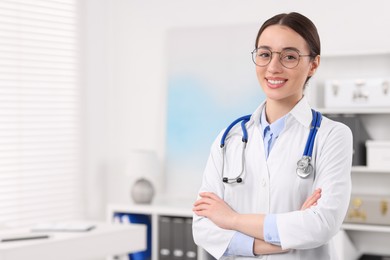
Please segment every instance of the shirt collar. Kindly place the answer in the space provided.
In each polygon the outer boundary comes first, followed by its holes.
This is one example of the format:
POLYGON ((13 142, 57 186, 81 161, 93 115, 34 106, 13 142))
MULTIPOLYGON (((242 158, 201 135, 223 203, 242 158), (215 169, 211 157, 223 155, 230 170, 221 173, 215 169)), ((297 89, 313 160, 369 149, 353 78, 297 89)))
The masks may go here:
POLYGON ((280 118, 271 124, 270 125, 266 119, 266 109, 264 105, 264 107, 261 114, 260 124, 262 128, 263 137, 264 137, 267 131, 266 130, 269 126, 269 131, 273 134, 274 138, 278 137, 284 128, 285 125, 286 115, 280 118))
MULTIPOLYGON (((287 126, 290 122, 290 121, 294 119, 304 126, 309 127, 311 123, 312 119, 312 115, 311 108, 308 102, 306 97, 304 96, 294 107, 286 116, 286 120, 285 123, 287 126)), ((256 109, 251 118, 251 121, 256 125, 261 125, 260 121, 261 119, 262 113, 265 107, 265 101, 263 101, 257 109, 256 109)), ((262 129, 263 131, 264 133, 264 129, 262 129)), ((265 125, 264 128, 266 127, 265 125)))
POLYGON ((294 106, 294 107, 290 112, 291 117, 289 118, 294 118, 305 127, 309 127, 311 123, 312 119, 312 115, 311 108, 305 96, 294 106))

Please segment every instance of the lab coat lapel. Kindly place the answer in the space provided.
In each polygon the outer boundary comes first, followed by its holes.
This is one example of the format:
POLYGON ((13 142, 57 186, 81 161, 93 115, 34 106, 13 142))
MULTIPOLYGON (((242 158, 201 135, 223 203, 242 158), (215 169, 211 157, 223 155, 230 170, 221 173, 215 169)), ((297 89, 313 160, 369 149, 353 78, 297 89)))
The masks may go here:
POLYGON ((252 117, 252 123, 251 132, 249 135, 251 140, 248 141, 248 151, 247 155, 251 157, 252 162, 247 164, 247 171, 253 175, 253 180, 256 187, 256 192, 253 199, 253 207, 255 208, 255 212, 264 213, 270 213, 270 206, 269 173, 266 158, 264 147, 264 143, 261 126, 260 125, 260 117, 262 109, 264 108, 265 102, 263 102, 253 114, 252 117), (253 159, 252 156, 257 156, 253 159))
POLYGON ((275 213, 286 211, 286 207, 291 207, 290 210, 297 210, 301 205, 302 196, 306 196, 307 190, 299 190, 309 182, 312 183, 311 177, 305 180, 297 177, 296 172, 297 161, 302 157, 309 132, 309 128, 311 120, 311 110, 305 98, 301 98, 303 99, 287 114, 285 127, 274 144, 266 162, 269 175, 271 205, 270 210, 275 213), (280 200, 281 196, 285 199, 280 200))

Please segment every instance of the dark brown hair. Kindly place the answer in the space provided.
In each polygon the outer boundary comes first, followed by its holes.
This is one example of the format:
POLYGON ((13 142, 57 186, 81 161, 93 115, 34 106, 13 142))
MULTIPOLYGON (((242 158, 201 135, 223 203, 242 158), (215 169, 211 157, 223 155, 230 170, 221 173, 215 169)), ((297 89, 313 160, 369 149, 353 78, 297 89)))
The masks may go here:
POLYGON ((289 13, 284 13, 276 15, 264 22, 259 31, 257 35, 255 44, 255 48, 257 48, 258 41, 263 31, 268 27, 272 25, 281 25, 286 26, 297 32, 300 36, 304 38, 307 43, 310 50, 310 54, 311 58, 315 58, 318 54, 319 56, 321 51, 320 39, 316 27, 312 21, 306 17, 300 14, 295 12, 289 13))

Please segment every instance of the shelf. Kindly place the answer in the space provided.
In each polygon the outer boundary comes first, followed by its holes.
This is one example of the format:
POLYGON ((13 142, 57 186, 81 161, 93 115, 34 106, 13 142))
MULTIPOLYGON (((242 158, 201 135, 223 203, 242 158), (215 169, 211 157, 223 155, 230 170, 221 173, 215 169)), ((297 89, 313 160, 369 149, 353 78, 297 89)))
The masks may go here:
POLYGON ((166 215, 173 216, 188 217, 192 217, 192 210, 193 200, 185 203, 169 203, 157 202, 149 205, 121 204, 112 204, 108 206, 110 214, 113 212, 119 212, 128 213, 130 212, 135 214, 156 215, 161 215, 159 216, 166 215))
POLYGON ((324 114, 389 114, 390 116, 390 108, 367 108, 357 107, 355 108, 318 108, 318 112, 319 111, 324 114))
POLYGON ((357 224, 355 224, 349 223, 346 223, 342 224, 342 229, 347 230, 356 231, 375 232, 386 233, 390 233, 390 226, 378 225, 357 224))
MULTIPOLYGON (((161 216, 175 217, 182 218, 190 218, 192 221, 192 209, 194 201, 193 200, 179 199, 172 199, 159 197, 154 200, 152 204, 144 205, 146 204, 109 204, 107 210, 108 208, 108 217, 107 219, 111 222, 113 219, 114 214, 119 213, 132 214, 136 214, 149 215, 151 218, 151 237, 152 241, 151 245, 152 255, 152 260, 159 260, 159 232, 161 232, 159 225, 161 216)), ((208 259, 204 250, 200 247, 196 247, 198 257, 195 259, 202 260, 208 259)))
POLYGON ((353 166, 351 171, 353 172, 351 173, 371 173, 386 174, 390 174, 390 169, 384 169, 372 168, 365 166, 353 166))

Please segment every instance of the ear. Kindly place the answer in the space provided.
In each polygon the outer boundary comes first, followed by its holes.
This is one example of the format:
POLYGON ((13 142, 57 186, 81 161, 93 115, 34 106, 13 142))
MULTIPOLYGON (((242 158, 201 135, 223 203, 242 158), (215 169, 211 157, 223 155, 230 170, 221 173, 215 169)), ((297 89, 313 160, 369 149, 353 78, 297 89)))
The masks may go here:
POLYGON ((313 60, 312 62, 311 60, 311 64, 308 76, 310 77, 314 75, 316 71, 320 64, 320 55, 317 55, 313 60))

